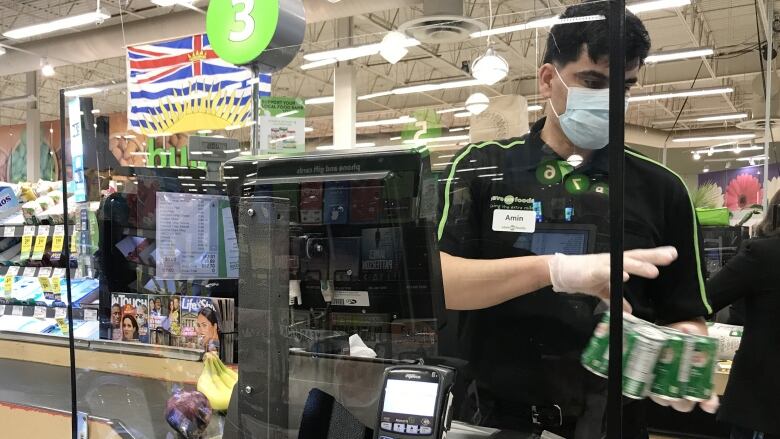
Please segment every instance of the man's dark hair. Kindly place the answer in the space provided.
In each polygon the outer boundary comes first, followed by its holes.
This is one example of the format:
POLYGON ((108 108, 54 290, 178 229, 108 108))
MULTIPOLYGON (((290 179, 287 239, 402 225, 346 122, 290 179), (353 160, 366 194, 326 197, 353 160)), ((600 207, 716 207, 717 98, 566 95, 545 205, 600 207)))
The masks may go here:
MULTIPOLYGON (((584 44, 590 59, 597 63, 602 57, 608 57, 610 47, 608 19, 594 21, 559 24, 552 27, 548 36, 544 63, 554 63, 560 66, 576 61, 580 56, 584 44)), ((651 43, 649 35, 644 25, 640 19, 630 12, 626 10, 625 23, 625 35, 626 63, 627 67, 643 64, 648 54, 651 43)), ((568 7, 560 16, 560 19, 596 15, 608 16, 609 1, 595 0, 568 7)))

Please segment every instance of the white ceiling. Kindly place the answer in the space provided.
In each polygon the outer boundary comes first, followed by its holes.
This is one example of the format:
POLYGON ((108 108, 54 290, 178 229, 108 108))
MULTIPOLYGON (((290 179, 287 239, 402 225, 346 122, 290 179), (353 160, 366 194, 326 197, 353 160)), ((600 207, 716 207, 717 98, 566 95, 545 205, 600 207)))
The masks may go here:
MULTIPOLYGON (((695 0, 693 5, 684 8, 641 14, 653 39, 653 52, 700 46, 714 46, 717 55, 708 59, 665 63, 644 67, 636 94, 662 91, 727 85, 736 88, 732 95, 646 102, 631 105, 626 120, 632 124, 669 130, 671 124, 658 124, 662 120, 687 119, 699 115, 751 110, 751 103, 760 103, 761 97, 753 92, 752 83, 761 70, 758 57, 755 6, 752 0, 695 0)), ((460 65, 484 52, 485 39, 472 39, 461 43, 413 47, 401 63, 390 65, 378 55, 356 60, 359 95, 388 90, 399 86, 469 78, 460 65)), ((531 103, 537 100, 535 75, 547 33, 529 30, 498 36, 497 49, 510 62, 509 78, 491 87, 479 87, 486 95, 523 94, 531 103)), ((41 120, 57 119, 58 110, 57 96, 60 88, 125 78, 125 62, 122 56, 94 62, 58 67, 55 78, 39 78, 41 120)), ((381 97, 358 102, 359 119, 383 119, 408 114, 415 109, 460 106, 472 90, 456 89, 420 94, 381 97)), ((96 1, 32 0, 0 0, 0 31, 93 10, 96 1)), ((302 71, 299 67, 303 60, 300 56, 273 79, 273 94, 308 98, 332 95, 333 68, 302 71)), ((387 31, 410 19, 423 15, 421 4, 358 15, 352 18, 353 44, 378 42, 387 31)), ((563 5, 577 2, 566 0, 495 0, 494 4, 495 26, 522 23, 531 17, 560 12, 563 5)), ((102 0, 102 7, 114 16, 101 26, 130 22, 177 12, 180 8, 157 8, 148 0, 102 0)), ((303 53, 336 47, 336 20, 308 23, 303 53)), ((315 127, 314 137, 330 137, 332 105, 312 105, 307 115, 315 127)), ((0 98, 25 95, 25 74, 0 77, 0 98)), ((126 97, 119 91, 111 91, 95 97, 96 106, 105 113, 124 110, 126 97)), ((488 22, 488 0, 465 0, 464 14, 488 22)), ((685 122, 676 124, 680 136, 690 129, 712 128, 734 131, 733 122, 705 124, 685 122)), ((24 109, 2 107, 0 111, 0 125, 24 122, 24 109)), ((444 125, 464 125, 446 114, 444 125)), ((378 5, 409 4, 408 0, 392 0, 378 5)), ((78 32, 64 32, 54 38, 74 38, 78 32)), ((18 43, 0 38, 0 44, 12 46, 18 43)), ((201 0, 195 4, 204 10, 209 2, 201 0)), ((765 23, 758 21, 763 41, 765 23)), ((67 61, 68 53, 60 53, 57 58, 67 61)), ((310 5, 328 0, 306 0, 310 5)), ((383 131, 377 127, 359 133, 383 131)))

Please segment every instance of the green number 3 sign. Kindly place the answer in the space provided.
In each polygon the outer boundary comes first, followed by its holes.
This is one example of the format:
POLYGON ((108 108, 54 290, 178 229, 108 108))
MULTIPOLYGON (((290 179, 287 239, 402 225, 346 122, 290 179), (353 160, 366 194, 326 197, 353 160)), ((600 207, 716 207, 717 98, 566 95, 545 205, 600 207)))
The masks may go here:
POLYGON ((247 65, 253 63, 262 57, 267 58, 259 63, 272 67, 270 70, 278 70, 289 63, 287 50, 277 50, 278 53, 271 54, 274 50, 265 51, 270 47, 282 47, 299 46, 305 30, 305 23, 300 0, 210 0, 206 20, 206 29, 210 44, 219 57, 230 63, 238 65, 247 65))

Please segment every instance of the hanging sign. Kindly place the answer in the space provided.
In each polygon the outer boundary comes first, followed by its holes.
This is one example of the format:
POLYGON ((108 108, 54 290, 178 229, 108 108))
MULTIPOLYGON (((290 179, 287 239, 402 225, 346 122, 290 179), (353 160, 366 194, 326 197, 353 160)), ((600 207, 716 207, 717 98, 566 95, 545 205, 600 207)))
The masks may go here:
POLYGON ((306 21, 302 0, 212 0, 209 4, 206 20, 206 28, 208 37, 213 49, 219 57, 228 62, 238 65, 250 65, 259 72, 272 73, 280 70, 289 64, 297 54, 304 37, 306 21))

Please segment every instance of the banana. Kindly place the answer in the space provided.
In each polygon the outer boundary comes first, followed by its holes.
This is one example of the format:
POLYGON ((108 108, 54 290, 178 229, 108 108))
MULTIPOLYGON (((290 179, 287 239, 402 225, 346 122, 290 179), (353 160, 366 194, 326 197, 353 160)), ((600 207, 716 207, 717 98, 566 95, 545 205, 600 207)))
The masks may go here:
POLYGON ((223 373, 219 365, 220 361, 216 357, 212 355, 208 355, 205 361, 209 362, 211 366, 214 375, 214 379, 220 380, 223 385, 228 388, 232 391, 232 390, 236 383, 231 377, 223 373))
POLYGON ((214 354, 210 354, 213 360, 214 367, 215 369, 223 379, 230 388, 238 381, 238 374, 230 368, 227 368, 225 364, 220 360, 218 356, 214 354))
POLYGON ((223 411, 227 410, 230 400, 232 392, 232 388, 228 388, 217 375, 214 370, 212 362, 206 358, 204 362, 204 369, 199 378, 197 384, 197 390, 206 396, 214 410, 223 411))

